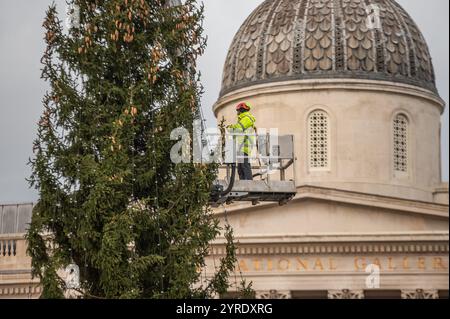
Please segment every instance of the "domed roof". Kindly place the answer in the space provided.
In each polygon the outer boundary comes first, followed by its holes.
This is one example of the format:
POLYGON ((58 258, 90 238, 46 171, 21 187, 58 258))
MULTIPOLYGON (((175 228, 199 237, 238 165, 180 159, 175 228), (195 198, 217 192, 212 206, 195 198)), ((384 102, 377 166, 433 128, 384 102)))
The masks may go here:
POLYGON ((221 96, 242 87, 274 81, 283 81, 296 79, 339 78, 366 79, 399 82, 415 85, 436 92, 434 72, 429 51, 423 36, 417 26, 405 10, 393 0, 266 0, 248 17, 235 36, 228 53, 224 69, 221 96))

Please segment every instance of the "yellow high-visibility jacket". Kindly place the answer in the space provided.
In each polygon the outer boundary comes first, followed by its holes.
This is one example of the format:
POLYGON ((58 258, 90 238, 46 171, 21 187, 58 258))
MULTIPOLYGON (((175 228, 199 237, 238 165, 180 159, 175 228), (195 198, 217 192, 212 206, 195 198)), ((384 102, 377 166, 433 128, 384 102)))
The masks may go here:
POLYGON ((254 116, 249 112, 244 112, 238 115, 238 123, 228 127, 233 130, 234 133, 245 134, 249 134, 244 136, 237 136, 236 138, 238 142, 238 152, 242 152, 250 156, 251 148, 255 143, 255 136, 254 136, 256 128, 255 124, 256 120, 254 116))

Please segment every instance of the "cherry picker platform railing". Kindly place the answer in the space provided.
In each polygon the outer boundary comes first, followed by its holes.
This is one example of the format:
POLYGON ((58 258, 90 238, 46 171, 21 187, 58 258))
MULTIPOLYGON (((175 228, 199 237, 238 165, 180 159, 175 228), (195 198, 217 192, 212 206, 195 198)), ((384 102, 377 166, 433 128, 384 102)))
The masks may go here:
MULTIPOLYGON (((236 172, 239 161, 243 161, 243 156, 239 155, 237 143, 232 143, 232 147, 225 147, 225 159, 223 164, 219 170, 219 179, 215 182, 211 193, 210 204, 214 207, 235 202, 251 202, 254 206, 261 202, 277 202, 281 205, 285 204, 289 201, 296 195, 295 172, 294 138, 293 135, 287 135, 281 136, 266 134, 254 134, 254 139, 256 143, 249 158, 252 165, 253 180, 239 180, 236 172)), ((244 134, 233 134, 235 136, 244 134)))

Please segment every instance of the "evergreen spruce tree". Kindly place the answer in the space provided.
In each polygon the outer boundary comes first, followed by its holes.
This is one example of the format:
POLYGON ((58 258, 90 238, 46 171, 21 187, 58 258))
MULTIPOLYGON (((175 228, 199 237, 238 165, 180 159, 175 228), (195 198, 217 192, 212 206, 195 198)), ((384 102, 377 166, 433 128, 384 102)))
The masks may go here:
POLYGON ((211 241, 218 235, 221 229, 208 207, 209 191, 218 169, 213 165, 175 164, 170 161, 170 150, 174 143, 170 138, 170 131, 182 126, 192 131, 193 121, 199 110, 199 98, 202 90, 196 68, 196 59, 205 49, 205 39, 202 35, 203 8, 196 5, 196 0, 186 0, 183 5, 171 6, 164 0, 71 0, 79 15, 79 21, 65 31, 54 4, 48 8, 44 22, 46 49, 42 59, 42 76, 51 86, 43 100, 44 110, 38 126, 38 135, 33 148, 35 156, 29 161, 33 171, 29 184, 38 190, 40 198, 35 207, 27 237, 34 275, 39 277, 44 288, 42 298, 64 298, 65 284, 58 272, 72 262, 80 267, 81 284, 80 291, 84 298, 207 298, 228 289, 227 278, 236 261, 231 229, 223 230, 228 240, 227 255, 222 259, 213 278, 199 287, 200 272, 211 241))

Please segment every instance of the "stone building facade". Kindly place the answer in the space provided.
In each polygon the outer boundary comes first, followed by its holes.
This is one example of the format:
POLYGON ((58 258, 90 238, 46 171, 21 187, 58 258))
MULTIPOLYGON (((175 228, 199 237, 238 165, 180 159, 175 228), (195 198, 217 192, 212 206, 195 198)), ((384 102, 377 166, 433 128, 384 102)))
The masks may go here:
MULTIPOLYGON (((413 20, 394 0, 265 0, 245 21, 233 40, 225 63, 222 90, 214 109, 217 119, 225 118, 231 124, 235 119, 235 105, 242 101, 251 102, 258 128, 277 128, 280 134, 294 135, 296 160, 291 178, 297 185, 297 196, 285 206, 267 203, 255 206, 238 203, 218 208, 213 211, 223 223, 228 222, 233 226, 238 245, 238 263, 233 281, 237 284, 241 276, 252 282, 257 298, 326 298, 349 299, 372 298, 448 298, 449 280, 449 217, 448 184, 441 182, 440 126, 445 105, 436 90, 433 66, 426 42, 413 20)), ((0 206, 0 298, 34 298, 40 295, 39 283, 31 279, 30 260, 26 255, 25 226, 31 215, 32 204, 0 206)), ((206 277, 224 252, 224 238, 213 241, 211 255, 207 260, 206 277)), ((229 297, 237 293, 231 288, 229 297)))
POLYGON ((12 298, 16 299, 29 298, 37 298, 41 293, 41 288, 38 280, 32 279, 31 272, 31 262, 29 257, 26 252, 27 244, 24 238, 27 226, 31 219, 33 204, 22 204, 0 205, 0 299, 12 298))
MULTIPOLYGON (((265 0, 245 21, 234 38, 226 59, 220 96, 213 108, 218 120, 236 121, 235 105, 243 100, 251 103, 258 129, 278 129, 280 135, 294 135, 295 161, 293 178, 297 187, 297 195, 288 205, 264 204, 255 206, 238 203, 214 210, 218 216, 232 225, 239 243, 237 276, 252 281, 258 298, 448 298, 448 185, 441 182, 441 119, 445 106, 436 89, 433 67, 427 45, 418 27, 406 12, 394 0, 265 0)), ((215 243, 212 259, 220 258, 223 253, 222 241, 218 239, 215 243)))

